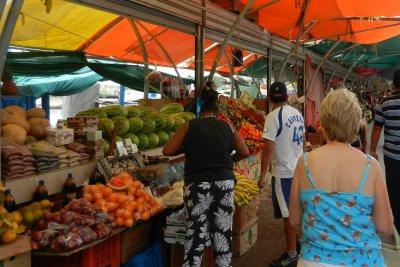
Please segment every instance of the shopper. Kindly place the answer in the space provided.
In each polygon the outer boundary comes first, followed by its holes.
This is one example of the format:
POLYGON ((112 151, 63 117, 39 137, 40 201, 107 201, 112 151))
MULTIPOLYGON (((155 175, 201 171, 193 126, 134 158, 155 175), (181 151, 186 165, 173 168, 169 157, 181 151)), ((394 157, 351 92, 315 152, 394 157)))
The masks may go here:
POLYGON ((367 136, 366 119, 364 118, 362 118, 360 124, 359 132, 358 133, 356 139, 351 145, 356 148, 360 150, 364 153, 366 153, 367 145, 367 139, 366 134, 367 136))
POLYGON ((320 109, 319 118, 327 144, 309 153, 300 158, 295 171, 290 199, 290 223, 299 230, 301 224, 302 247, 300 255, 299 266, 386 266, 381 250, 381 241, 376 233, 392 233, 392 219, 390 205, 382 172, 378 163, 375 159, 350 146, 351 142, 358 133, 361 116, 361 109, 355 94, 345 89, 330 92, 323 101, 320 109))
POLYGON ((265 186, 265 177, 270 163, 272 163, 272 198, 275 218, 283 218, 287 245, 287 252, 282 255, 280 259, 271 262, 271 266, 296 266, 298 258, 296 247, 297 232, 289 225, 289 217, 288 204, 294 170, 298 159, 303 153, 303 144, 304 122, 303 118, 299 111, 292 107, 286 104, 287 96, 287 89, 284 83, 280 82, 275 82, 270 87, 268 93, 269 98, 273 106, 273 110, 266 118, 263 135, 265 141, 265 145, 262 154, 261 176, 259 179, 258 184, 261 188, 265 186))
POLYGON ((206 245, 208 233, 211 238, 215 254, 217 267, 231 267, 232 253, 232 221, 234 209, 234 191, 235 177, 233 171, 233 162, 248 156, 249 151, 242 138, 229 124, 215 117, 218 110, 217 104, 218 94, 215 90, 203 90, 202 97, 201 118, 195 119, 182 125, 171 139, 165 146, 163 150, 164 155, 171 156, 184 152, 186 157, 185 168, 185 205, 187 216, 187 233, 183 266, 200 266, 203 251, 206 245), (237 153, 232 157, 233 149, 237 153))
POLYGON ((370 154, 378 160, 378 155, 376 152, 378 142, 383 128, 384 128, 384 144, 383 151, 387 186, 394 219, 394 223, 398 231, 400 231, 400 69, 394 72, 393 81, 393 86, 394 90, 391 95, 383 99, 380 106, 376 109, 374 125, 371 136, 370 154))

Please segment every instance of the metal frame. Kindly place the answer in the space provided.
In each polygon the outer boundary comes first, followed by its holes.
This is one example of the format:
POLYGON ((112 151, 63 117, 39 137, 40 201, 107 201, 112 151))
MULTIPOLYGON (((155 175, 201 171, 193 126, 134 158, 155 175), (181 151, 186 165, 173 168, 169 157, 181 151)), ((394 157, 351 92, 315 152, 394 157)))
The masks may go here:
POLYGON ((24 0, 13 0, 10 6, 9 12, 8 13, 2 30, 0 34, 0 74, 2 73, 5 65, 6 58, 7 52, 12 36, 14 29, 18 19, 19 14, 21 10, 24 0))

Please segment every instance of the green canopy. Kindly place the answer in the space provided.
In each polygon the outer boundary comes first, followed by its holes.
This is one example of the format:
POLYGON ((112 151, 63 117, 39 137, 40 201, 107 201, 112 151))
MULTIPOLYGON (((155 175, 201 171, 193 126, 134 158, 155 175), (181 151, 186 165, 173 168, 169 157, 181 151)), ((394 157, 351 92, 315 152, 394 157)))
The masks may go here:
MULTIPOLYGON (((105 60, 93 58, 87 58, 83 53, 67 52, 63 52, 36 51, 34 52, 9 52, 7 56, 6 63, 7 68, 14 77, 15 81, 20 88, 23 94, 33 95, 39 97, 47 93, 51 95, 69 95, 78 93, 84 91, 96 82, 103 79, 110 80, 135 90, 142 91, 144 87, 145 73, 144 67, 137 65, 111 60, 105 60)), ((189 79, 182 79, 185 84, 190 84, 194 82, 189 79)), ((163 77, 174 77, 173 75, 162 73, 163 77)), ((150 92, 157 92, 151 89, 150 92)))

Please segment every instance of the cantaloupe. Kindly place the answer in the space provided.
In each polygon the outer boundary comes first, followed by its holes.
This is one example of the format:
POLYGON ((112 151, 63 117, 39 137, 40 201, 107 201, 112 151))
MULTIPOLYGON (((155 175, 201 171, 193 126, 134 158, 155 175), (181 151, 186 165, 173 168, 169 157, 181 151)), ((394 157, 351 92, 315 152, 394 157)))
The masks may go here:
POLYGON ((5 110, 5 111, 11 115, 15 115, 19 116, 25 120, 27 120, 27 116, 26 113, 21 107, 17 106, 9 106, 3 109, 5 110))
POLYGON ((11 124, 15 124, 20 126, 24 128, 27 134, 30 130, 30 125, 28 121, 24 120, 24 119, 17 115, 9 115, 7 120, 6 125, 11 124))
POLYGON ((9 125, 2 126, 1 129, 1 136, 9 139, 20 145, 22 145, 26 140, 26 132, 24 128, 18 125, 12 124, 7 124, 9 125))
POLYGON ((5 125, 7 124, 9 120, 10 114, 4 110, 0 110, 0 119, 1 125, 5 125))
POLYGON ((30 132, 29 134, 34 137, 40 140, 45 138, 46 136, 46 132, 45 128, 44 128, 40 125, 33 125, 31 128, 30 132))
POLYGON ((41 108, 32 108, 28 110, 27 109, 26 113, 29 119, 30 118, 45 118, 46 114, 45 110, 41 108))
POLYGON ((38 125, 42 127, 42 128, 46 128, 50 126, 50 122, 47 119, 43 118, 31 118, 30 120, 29 118, 29 123, 31 128, 36 125, 38 125))

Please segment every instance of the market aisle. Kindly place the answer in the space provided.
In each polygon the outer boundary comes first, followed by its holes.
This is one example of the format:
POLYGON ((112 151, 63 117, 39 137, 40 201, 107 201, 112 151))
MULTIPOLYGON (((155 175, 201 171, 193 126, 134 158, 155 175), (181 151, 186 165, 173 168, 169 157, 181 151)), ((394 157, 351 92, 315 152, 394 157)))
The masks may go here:
MULTIPOLYGON (((383 131, 384 133, 383 129, 382 132, 377 148, 377 152, 379 156, 379 162, 384 174, 385 174, 383 150, 384 140, 384 136, 383 131)), ((367 141, 368 139, 367 153, 369 153, 369 150, 371 139, 370 139, 373 126, 373 122, 371 123, 369 123, 367 127, 367 141)))
POLYGON ((270 188, 268 191, 261 194, 260 196, 260 200, 258 228, 258 242, 246 253, 240 257, 235 257, 233 263, 233 267, 263 267, 268 266, 270 261, 279 257, 284 252, 285 242, 282 220, 275 220, 273 217, 273 212, 270 188))

